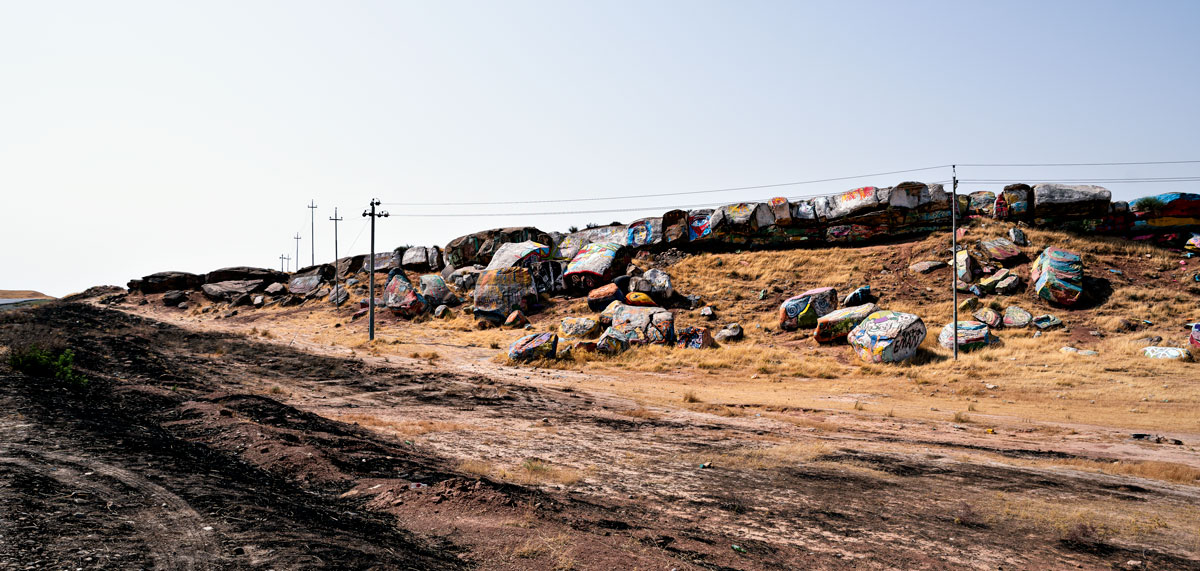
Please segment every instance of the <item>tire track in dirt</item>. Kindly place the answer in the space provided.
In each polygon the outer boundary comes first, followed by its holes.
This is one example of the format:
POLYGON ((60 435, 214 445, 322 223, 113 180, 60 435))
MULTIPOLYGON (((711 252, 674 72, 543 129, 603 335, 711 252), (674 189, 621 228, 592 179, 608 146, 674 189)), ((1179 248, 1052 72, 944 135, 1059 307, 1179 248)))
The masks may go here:
POLYGON ((10 443, 0 444, 0 463, 14 465, 51 478, 67 486, 86 490, 99 496, 111 499, 120 496, 143 502, 148 498, 152 502, 137 518, 130 520, 147 537, 146 546, 152 551, 147 555, 156 563, 156 568, 198 570, 219 568, 216 563, 220 558, 213 543, 203 529, 204 519, 191 505, 177 495, 137 474, 119 467, 94 460, 10 443), (88 479, 93 473, 121 484, 120 486, 108 485, 94 479, 88 479))

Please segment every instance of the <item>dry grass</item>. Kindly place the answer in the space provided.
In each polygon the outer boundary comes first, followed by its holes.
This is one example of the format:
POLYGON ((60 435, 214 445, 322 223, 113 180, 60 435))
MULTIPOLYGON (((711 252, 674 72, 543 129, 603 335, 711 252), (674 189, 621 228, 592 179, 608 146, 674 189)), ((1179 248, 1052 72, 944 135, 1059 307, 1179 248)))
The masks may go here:
POLYGON ((808 441, 806 442, 792 442, 766 448, 749 448, 730 450, 713 453, 700 453, 683 456, 688 463, 698 464, 711 463, 715 466, 737 469, 766 470, 795 465, 799 463, 815 460, 829 453, 829 448, 821 441, 808 441))
POLYGON ((1200 547, 1200 536, 1195 527, 1196 518, 1200 516, 1200 508, 1192 505, 1154 504, 1149 505, 1123 501, 1103 500, 1087 500, 1079 498, 1047 498, 1011 495, 998 493, 993 496, 981 496, 976 506, 983 519, 990 525, 1005 524, 1025 529, 1028 533, 1068 540, 1079 534, 1079 529, 1086 529, 1091 541, 1124 541, 1154 544, 1189 545, 1194 550, 1200 547))
POLYGON ((415 436, 438 432, 453 432, 487 430, 487 428, 458 422, 427 420, 390 420, 366 413, 346 413, 335 416, 338 421, 356 424, 374 430, 405 436, 415 436))
POLYGON ((582 481, 583 477, 581 472, 572 468, 553 465, 547 461, 535 458, 526 458, 517 467, 500 469, 495 473, 498 478, 526 485, 533 485, 549 483, 554 483, 564 485, 572 485, 582 481))

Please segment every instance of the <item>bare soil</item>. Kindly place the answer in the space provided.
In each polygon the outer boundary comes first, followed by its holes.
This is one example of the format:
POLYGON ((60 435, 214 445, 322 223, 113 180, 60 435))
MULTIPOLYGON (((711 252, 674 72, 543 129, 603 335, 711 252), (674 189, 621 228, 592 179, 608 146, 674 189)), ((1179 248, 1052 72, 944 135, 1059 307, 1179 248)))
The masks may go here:
POLYGON ((347 350, 184 326, 137 315, 128 307, 55 303, 0 315, 0 344, 12 347, 39 338, 70 346, 91 383, 81 391, 11 373, 0 377, 0 559, 7 568, 266 568, 701 569, 1200 568, 1200 488, 1192 484, 1063 468, 1044 461, 1090 458, 1071 451, 1077 440, 1151 457, 1165 450, 1187 461, 1189 449, 1135 441, 1113 430, 1084 426, 993 437, 972 424, 902 419, 865 420, 854 415, 783 408, 747 416, 698 406, 647 404, 593 388, 598 380, 574 371, 512 369, 493 364, 468 348, 446 350, 443 362, 347 355, 347 350))

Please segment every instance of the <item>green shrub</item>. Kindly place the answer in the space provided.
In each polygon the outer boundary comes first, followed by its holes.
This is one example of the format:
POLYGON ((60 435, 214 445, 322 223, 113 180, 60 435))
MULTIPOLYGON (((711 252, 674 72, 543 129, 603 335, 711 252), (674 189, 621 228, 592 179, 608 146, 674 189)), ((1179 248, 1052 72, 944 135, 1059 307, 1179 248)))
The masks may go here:
POLYGON ((1139 199, 1133 203, 1133 210, 1137 212, 1145 212, 1154 215, 1160 215, 1166 205, 1162 200, 1157 197, 1145 197, 1140 199, 1139 199))
POLYGON ((36 345, 32 345, 22 348, 13 348, 9 355, 8 363, 15 370, 34 377, 53 378, 66 385, 78 388, 82 388, 87 385, 88 379, 74 368, 74 352, 70 349, 65 349, 55 354, 36 345))

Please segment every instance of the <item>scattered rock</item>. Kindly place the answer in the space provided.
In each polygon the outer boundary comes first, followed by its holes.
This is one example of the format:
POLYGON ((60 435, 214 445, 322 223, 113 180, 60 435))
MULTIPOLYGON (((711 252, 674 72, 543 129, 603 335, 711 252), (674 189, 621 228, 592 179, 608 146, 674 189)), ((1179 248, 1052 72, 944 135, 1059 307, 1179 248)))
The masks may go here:
POLYGON ((711 320, 716 319, 715 312, 711 306, 706 306, 700 309, 700 316, 706 318, 707 320, 711 320))
POLYGON ((1149 346, 1142 350, 1144 356, 1148 358, 1161 359, 1169 359, 1185 361, 1192 361, 1192 354, 1187 348, 1175 347, 1149 346))
POLYGON ((433 315, 435 318, 442 319, 450 317, 451 312, 448 306, 444 304, 438 306, 433 310, 433 315))
POLYGON ((976 320, 985 324, 990 328, 994 328, 998 327, 1003 323, 1003 319, 1001 315, 993 309, 985 307, 976 311, 972 314, 975 319, 976 320))
POLYGON ((779 328, 786 331, 794 331, 801 328, 810 328, 815 327, 818 318, 836 309, 838 304, 836 290, 830 286, 807 291, 797 296, 788 299, 781 304, 779 311, 779 328))
POLYGON ((1018 228, 1014 227, 1009 229, 1008 234, 1009 238, 1015 245, 1024 247, 1029 245, 1029 243, 1024 232, 1018 228))
POLYGON ((163 304, 169 307, 176 307, 188 300, 188 292, 177 290, 173 290, 165 293, 162 298, 163 304))
POLYGON ((600 336, 596 344, 596 350, 600 353, 612 355, 618 354, 629 349, 629 340, 626 335, 610 327, 600 336))
POLYGON ((926 328, 922 320, 914 314, 890 311, 877 311, 869 315, 847 334, 847 341, 863 361, 881 363, 902 362, 913 357, 926 336, 926 328))
POLYGON ((599 323, 595 320, 589 318, 575 317, 569 317, 561 320, 558 330, 561 338, 585 339, 594 337, 599 333, 600 327, 599 323))
POLYGON ((677 345, 681 348, 688 348, 701 349, 713 347, 715 343, 713 338, 708 329, 703 327, 688 326, 678 332, 677 339, 677 345))
POLYGON ((558 339, 556 334, 547 332, 538 334, 527 335, 518 339, 508 348, 508 357, 515 361, 527 361, 542 358, 555 358, 558 339))
POLYGON ((909 267, 910 271, 926 274, 943 267, 947 267, 947 263, 940 261, 921 261, 913 264, 909 267))
POLYGON ((1058 318, 1049 314, 1044 314, 1033 319, 1032 322, 1038 329, 1043 330, 1049 329, 1062 326, 1062 321, 1058 318))
POLYGON ((818 318, 813 338, 819 343, 829 343, 843 339, 869 315, 880 309, 873 303, 867 303, 836 310, 818 318))
MULTIPOLYGON (((958 321, 957 326, 958 334, 957 338, 959 351, 967 352, 999 343, 999 339, 990 332, 990 328, 984 323, 977 321, 958 321)), ((955 344, 955 324, 951 323, 944 327, 938 337, 939 344, 948 349, 953 349, 955 344)))
POLYGON ((842 303, 843 307, 859 306, 873 302, 876 298, 872 293, 870 285, 866 285, 855 289, 849 294, 845 298, 842 303))
POLYGON ((520 328, 529 324, 527 317, 519 310, 513 310, 507 317, 503 325, 508 328, 520 328))
POLYGON ((1017 306, 1010 306, 1005 309, 1003 320, 1003 326, 1010 328, 1023 328, 1028 326, 1033 320, 1033 315, 1029 312, 1017 306))
POLYGON ((741 340, 744 336, 744 331, 742 327, 739 323, 731 323, 724 326, 715 336, 716 341, 724 343, 725 342, 741 340))

